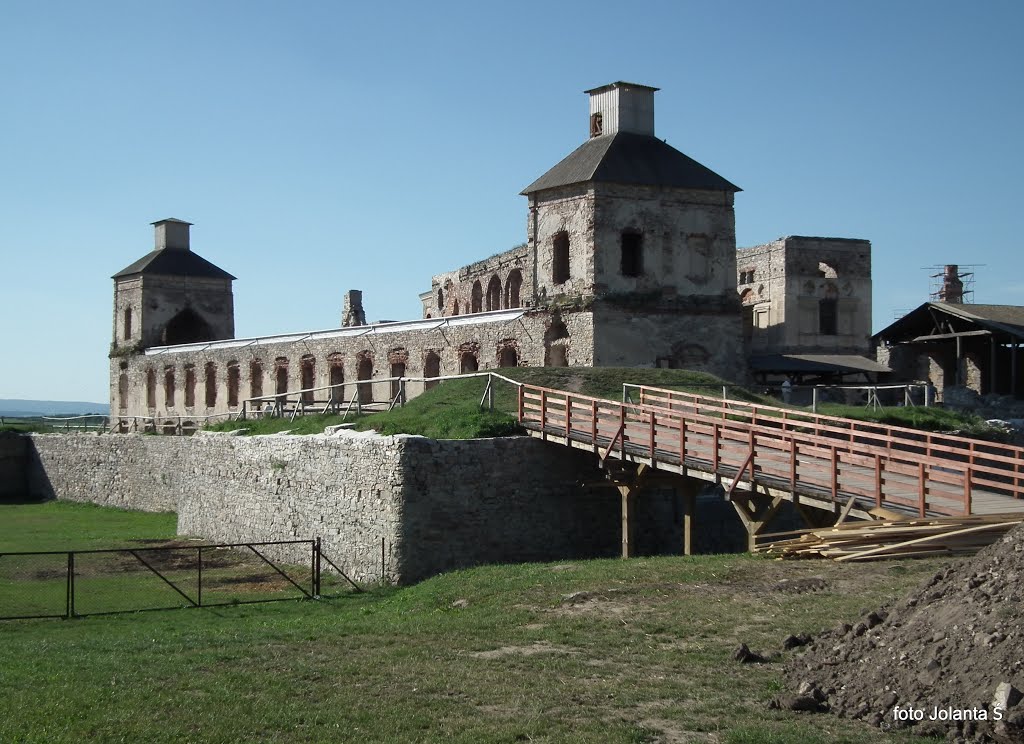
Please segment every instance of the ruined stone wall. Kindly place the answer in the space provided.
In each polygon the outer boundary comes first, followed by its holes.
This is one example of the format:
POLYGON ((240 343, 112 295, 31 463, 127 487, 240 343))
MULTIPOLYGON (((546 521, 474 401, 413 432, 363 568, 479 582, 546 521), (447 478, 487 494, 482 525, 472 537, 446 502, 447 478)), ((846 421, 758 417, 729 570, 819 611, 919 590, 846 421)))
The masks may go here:
POLYGON ((746 384, 748 374, 744 353, 738 302, 734 296, 711 302, 689 302, 684 298, 663 302, 659 308, 636 312, 627 305, 600 303, 594 307, 596 333, 594 357, 596 366, 622 366, 683 368, 711 373, 731 382, 746 384))
MULTIPOLYGON (((20 437, 30 451, 18 457, 31 495, 129 509, 178 512, 178 533, 218 542, 252 542, 321 538, 325 554, 352 578, 361 581, 413 582, 441 572, 486 563, 559 560, 617 556, 621 548, 620 500, 616 489, 583 487, 601 479, 595 455, 526 437, 458 441, 344 432, 337 435, 240 437, 223 434, 204 434, 189 438, 136 435, 55 434, 20 437)), ((636 544, 639 555, 679 553, 682 546, 682 500, 673 489, 641 490, 636 505, 636 544)), ((743 527, 713 485, 702 489, 698 509, 696 542, 701 551, 720 552, 745 547, 743 527)), ((306 556, 284 552, 283 557, 301 561, 306 556)))
POLYGON ((871 333, 871 246, 867 240, 790 236, 764 245, 738 250, 736 256, 737 286, 748 324, 752 353, 870 353, 871 333), (835 303, 835 328, 823 333, 822 301, 835 303))
MULTIPOLYGON (((287 392, 313 387, 356 382, 368 374, 369 387, 360 394, 364 403, 369 393, 374 401, 387 401, 393 397, 392 383, 375 381, 401 375, 415 377, 461 374, 468 365, 483 371, 514 362, 516 366, 543 366, 550 363, 553 344, 560 364, 593 366, 593 316, 588 310, 555 314, 534 310, 515 320, 489 321, 488 316, 451 318, 445 324, 420 321, 343 329, 332 336, 302 335, 254 340, 239 340, 222 345, 200 344, 155 350, 151 353, 112 358, 110 364, 110 396, 112 417, 154 417, 160 426, 176 424, 180 419, 200 423, 207 417, 238 410, 247 397, 276 395, 280 382, 287 392), (207 376, 212 374, 212 397, 207 398, 207 376), (194 377, 191 405, 186 382, 194 377)), ((408 383, 407 396, 421 394, 424 383, 408 383)), ((354 395, 354 385, 343 390, 346 401, 354 395)), ((326 399, 327 391, 319 392, 316 399, 326 399)))
POLYGON ((527 231, 528 245, 536 249, 536 300, 538 304, 557 303, 567 298, 590 297, 595 292, 594 265, 595 246, 594 227, 596 218, 593 185, 582 184, 546 190, 530 197, 531 208, 529 213, 527 231), (563 255, 556 260, 556 254, 564 250, 563 255))
POLYGON ((138 275, 115 281, 113 330, 115 348, 130 347, 140 343, 146 347, 164 344, 163 332, 169 322, 185 308, 189 308, 210 327, 210 339, 228 339, 234 337, 234 320, 233 297, 230 280, 190 277, 138 275), (131 333, 126 336, 125 311, 131 307, 131 333))
POLYGON ((423 318, 447 317, 494 310, 534 306, 534 299, 532 291, 533 269, 529 250, 525 244, 449 272, 432 276, 430 296, 423 295, 423 318))
POLYGON ((735 293, 736 284, 736 247, 733 196, 730 192, 703 191, 608 184, 595 184, 594 201, 594 244, 593 275, 596 295, 621 294, 657 294, 667 297, 717 297, 735 293), (624 261, 624 235, 635 234, 641 255, 635 276, 629 276, 624 261))
MULTIPOLYGON (((236 437, 222 434, 186 438, 137 435, 106 436, 71 434, 25 437, 34 452, 29 469, 30 491, 39 497, 96 503, 106 506, 178 513, 178 533, 220 542, 261 541, 321 538, 326 555, 356 580, 373 581, 381 579, 381 538, 385 548, 385 579, 406 584, 446 570, 486 563, 614 556, 619 551, 619 500, 614 489, 585 490, 578 483, 597 478, 593 456, 529 438, 455 441, 438 441, 406 436, 384 437, 373 435, 236 437)), ((678 542, 678 525, 660 525, 668 500, 654 496, 638 509, 646 553, 658 553, 678 542)))

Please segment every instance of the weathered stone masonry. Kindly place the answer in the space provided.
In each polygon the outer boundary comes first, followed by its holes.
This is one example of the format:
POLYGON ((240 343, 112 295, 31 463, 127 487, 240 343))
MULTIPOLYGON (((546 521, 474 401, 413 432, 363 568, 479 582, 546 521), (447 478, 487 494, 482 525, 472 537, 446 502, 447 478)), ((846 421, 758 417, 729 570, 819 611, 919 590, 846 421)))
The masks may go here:
MULTIPOLYGON (((179 533, 219 542, 266 541, 321 538, 327 556, 356 581, 381 580, 381 539, 385 547, 384 579, 407 584, 452 569, 480 564, 619 556, 620 549, 619 497, 615 488, 583 488, 600 478, 592 455, 529 438, 432 441, 418 436, 341 435, 236 437, 224 434, 205 434, 188 438, 139 435, 100 436, 87 434, 35 435, 0 442, 8 470, 25 489, 19 494, 152 511, 177 511, 179 533)), ((679 554, 682 548, 682 500, 673 490, 641 490, 637 508, 637 554, 679 554)), ((699 496, 697 552, 743 550, 746 536, 732 509, 711 486, 699 496)), ((305 553, 278 555, 301 563, 305 553)))

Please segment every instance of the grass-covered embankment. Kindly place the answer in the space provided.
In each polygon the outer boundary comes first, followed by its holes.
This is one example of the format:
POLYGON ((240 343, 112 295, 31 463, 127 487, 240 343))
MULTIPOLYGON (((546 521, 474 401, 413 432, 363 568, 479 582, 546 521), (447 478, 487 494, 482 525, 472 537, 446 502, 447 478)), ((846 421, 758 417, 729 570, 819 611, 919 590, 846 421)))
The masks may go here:
MULTIPOLYGON (((786 634, 832 627, 907 590, 934 572, 941 562, 838 564, 823 562, 783 563, 744 556, 704 556, 492 566, 450 573, 404 589, 379 589, 328 600, 56 620, 3 622, 0 655, 0 741, 9 742, 334 742, 716 742, 720 744, 863 744, 919 741, 842 719, 769 710, 766 704, 782 685, 781 663, 739 665, 730 656, 741 641, 762 652, 777 651, 786 634), (812 577, 815 591, 800 592, 798 579, 812 577)), ((72 510, 85 534, 106 515, 114 524, 121 512, 72 510)), ((0 521, 0 540, 24 545, 14 511, 0 521)), ((50 536, 38 530, 33 540, 51 545, 70 536, 67 523, 50 536)), ((137 515, 141 521, 154 520, 151 531, 130 528, 130 535, 162 533, 161 515, 137 515)))

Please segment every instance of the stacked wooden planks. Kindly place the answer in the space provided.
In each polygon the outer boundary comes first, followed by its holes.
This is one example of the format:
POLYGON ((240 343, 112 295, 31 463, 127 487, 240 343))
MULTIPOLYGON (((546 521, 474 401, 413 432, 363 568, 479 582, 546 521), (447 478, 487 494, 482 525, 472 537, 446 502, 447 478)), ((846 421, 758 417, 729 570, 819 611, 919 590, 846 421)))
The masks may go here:
POLYGON ((784 559, 829 558, 839 561, 855 561, 964 554, 970 554, 996 541, 1015 526, 1024 522, 1024 515, 1018 513, 936 518, 883 518, 870 521, 849 522, 830 527, 762 535, 758 541, 769 541, 758 546, 755 550, 784 559))

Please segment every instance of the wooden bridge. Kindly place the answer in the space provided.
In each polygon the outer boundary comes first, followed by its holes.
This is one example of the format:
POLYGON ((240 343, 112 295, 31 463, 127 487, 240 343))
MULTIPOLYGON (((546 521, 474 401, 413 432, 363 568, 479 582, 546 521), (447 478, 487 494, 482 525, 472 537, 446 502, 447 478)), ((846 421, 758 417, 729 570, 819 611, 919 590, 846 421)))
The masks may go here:
POLYGON ((596 453, 622 497, 623 557, 634 554, 633 515, 637 490, 655 484, 679 488, 684 496, 684 552, 690 553, 699 481, 719 482, 747 529, 750 546, 785 501, 791 501, 812 526, 885 512, 919 517, 1024 512, 1024 448, 955 436, 709 397, 645 386, 624 385, 624 403, 519 383, 518 390, 518 419, 532 436, 596 453))

